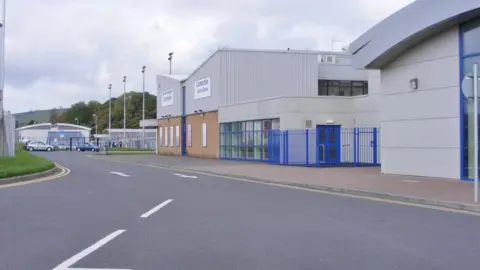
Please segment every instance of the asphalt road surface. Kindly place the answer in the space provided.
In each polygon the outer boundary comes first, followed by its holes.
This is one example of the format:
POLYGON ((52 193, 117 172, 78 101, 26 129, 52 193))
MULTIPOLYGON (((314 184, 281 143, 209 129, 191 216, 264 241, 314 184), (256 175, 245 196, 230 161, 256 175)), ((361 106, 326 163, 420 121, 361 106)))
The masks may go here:
POLYGON ((479 239, 480 217, 462 214, 325 194, 161 169, 104 161, 86 157, 84 153, 53 152, 43 155, 71 169, 71 173, 65 177, 38 183, 0 189, 0 270, 130 269, 141 270, 185 269, 206 270, 221 269, 276 270, 289 269, 388 270, 392 269, 447 270, 480 269, 480 243, 479 239))

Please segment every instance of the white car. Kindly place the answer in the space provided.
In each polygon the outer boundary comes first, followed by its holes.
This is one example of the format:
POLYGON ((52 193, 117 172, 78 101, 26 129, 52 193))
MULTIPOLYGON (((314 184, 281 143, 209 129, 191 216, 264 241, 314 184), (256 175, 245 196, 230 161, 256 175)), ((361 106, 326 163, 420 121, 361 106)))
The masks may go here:
POLYGON ((26 147, 27 150, 30 151, 49 151, 49 152, 54 150, 54 146, 47 144, 46 144, 42 142, 30 142, 26 147))

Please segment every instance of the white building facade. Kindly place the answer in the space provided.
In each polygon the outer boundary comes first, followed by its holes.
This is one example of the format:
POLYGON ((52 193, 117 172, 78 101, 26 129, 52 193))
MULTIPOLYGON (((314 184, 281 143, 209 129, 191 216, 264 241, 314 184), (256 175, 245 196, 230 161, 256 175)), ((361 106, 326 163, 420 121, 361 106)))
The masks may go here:
POLYGON ((476 0, 436 1, 433 8, 431 0, 418 0, 375 26, 351 44, 350 50, 353 54, 353 65, 358 68, 381 69, 380 107, 379 112, 382 132, 381 155, 382 173, 462 179, 473 178, 473 104, 466 99, 461 90, 461 83, 464 77, 471 72, 474 63, 480 64, 480 2, 476 0))
MULTIPOLYGON (((324 159, 325 154, 332 156, 332 163, 341 163, 340 156, 344 148, 354 148, 353 137, 358 136, 351 131, 352 142, 343 139, 340 130, 344 128, 365 127, 375 128, 379 126, 378 109, 378 101, 380 90, 380 72, 376 70, 357 69, 352 67, 350 54, 341 52, 278 50, 255 50, 222 48, 215 52, 190 75, 182 78, 165 75, 157 75, 158 94, 157 111, 160 154, 264 161, 271 158, 272 152, 287 147, 292 151, 276 155, 291 157, 299 162, 314 163, 324 159), (295 137, 290 135, 289 142, 282 142, 285 146, 272 146, 272 141, 269 135, 269 130, 304 132, 295 137), (313 131, 308 135, 304 134, 307 129, 313 131), (295 151, 301 148, 303 152, 295 151), (320 135, 328 133, 332 135, 320 135)), ((371 140, 376 140, 376 131, 371 130, 371 140)), ((371 142, 364 141, 370 149, 371 142)))

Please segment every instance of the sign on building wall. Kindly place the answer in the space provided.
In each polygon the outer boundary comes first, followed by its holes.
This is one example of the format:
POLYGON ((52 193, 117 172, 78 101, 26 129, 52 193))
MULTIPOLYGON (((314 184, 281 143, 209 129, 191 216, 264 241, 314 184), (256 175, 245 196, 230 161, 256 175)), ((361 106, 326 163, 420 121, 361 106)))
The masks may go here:
POLYGON ((194 82, 194 99, 198 99, 205 98, 211 96, 210 79, 210 77, 206 77, 206 78, 201 79, 194 82))
POLYGON ((171 89, 162 92, 162 97, 161 103, 163 108, 164 107, 168 106, 173 105, 174 101, 173 93, 173 89, 171 89))

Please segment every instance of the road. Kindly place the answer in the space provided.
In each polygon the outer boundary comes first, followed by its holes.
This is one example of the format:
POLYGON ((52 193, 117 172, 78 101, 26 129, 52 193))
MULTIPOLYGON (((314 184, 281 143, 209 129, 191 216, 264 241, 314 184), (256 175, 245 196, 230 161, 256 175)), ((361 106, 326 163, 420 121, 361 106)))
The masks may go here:
POLYGON ((477 236, 480 225, 480 217, 462 214, 332 195, 181 172, 99 160, 87 157, 82 153, 54 152, 43 155, 71 169, 71 173, 63 178, 15 187, 0 188, 0 270, 130 269, 141 270, 185 269, 220 269, 350 269, 363 270, 416 269, 455 270, 479 269, 480 243, 477 236))

